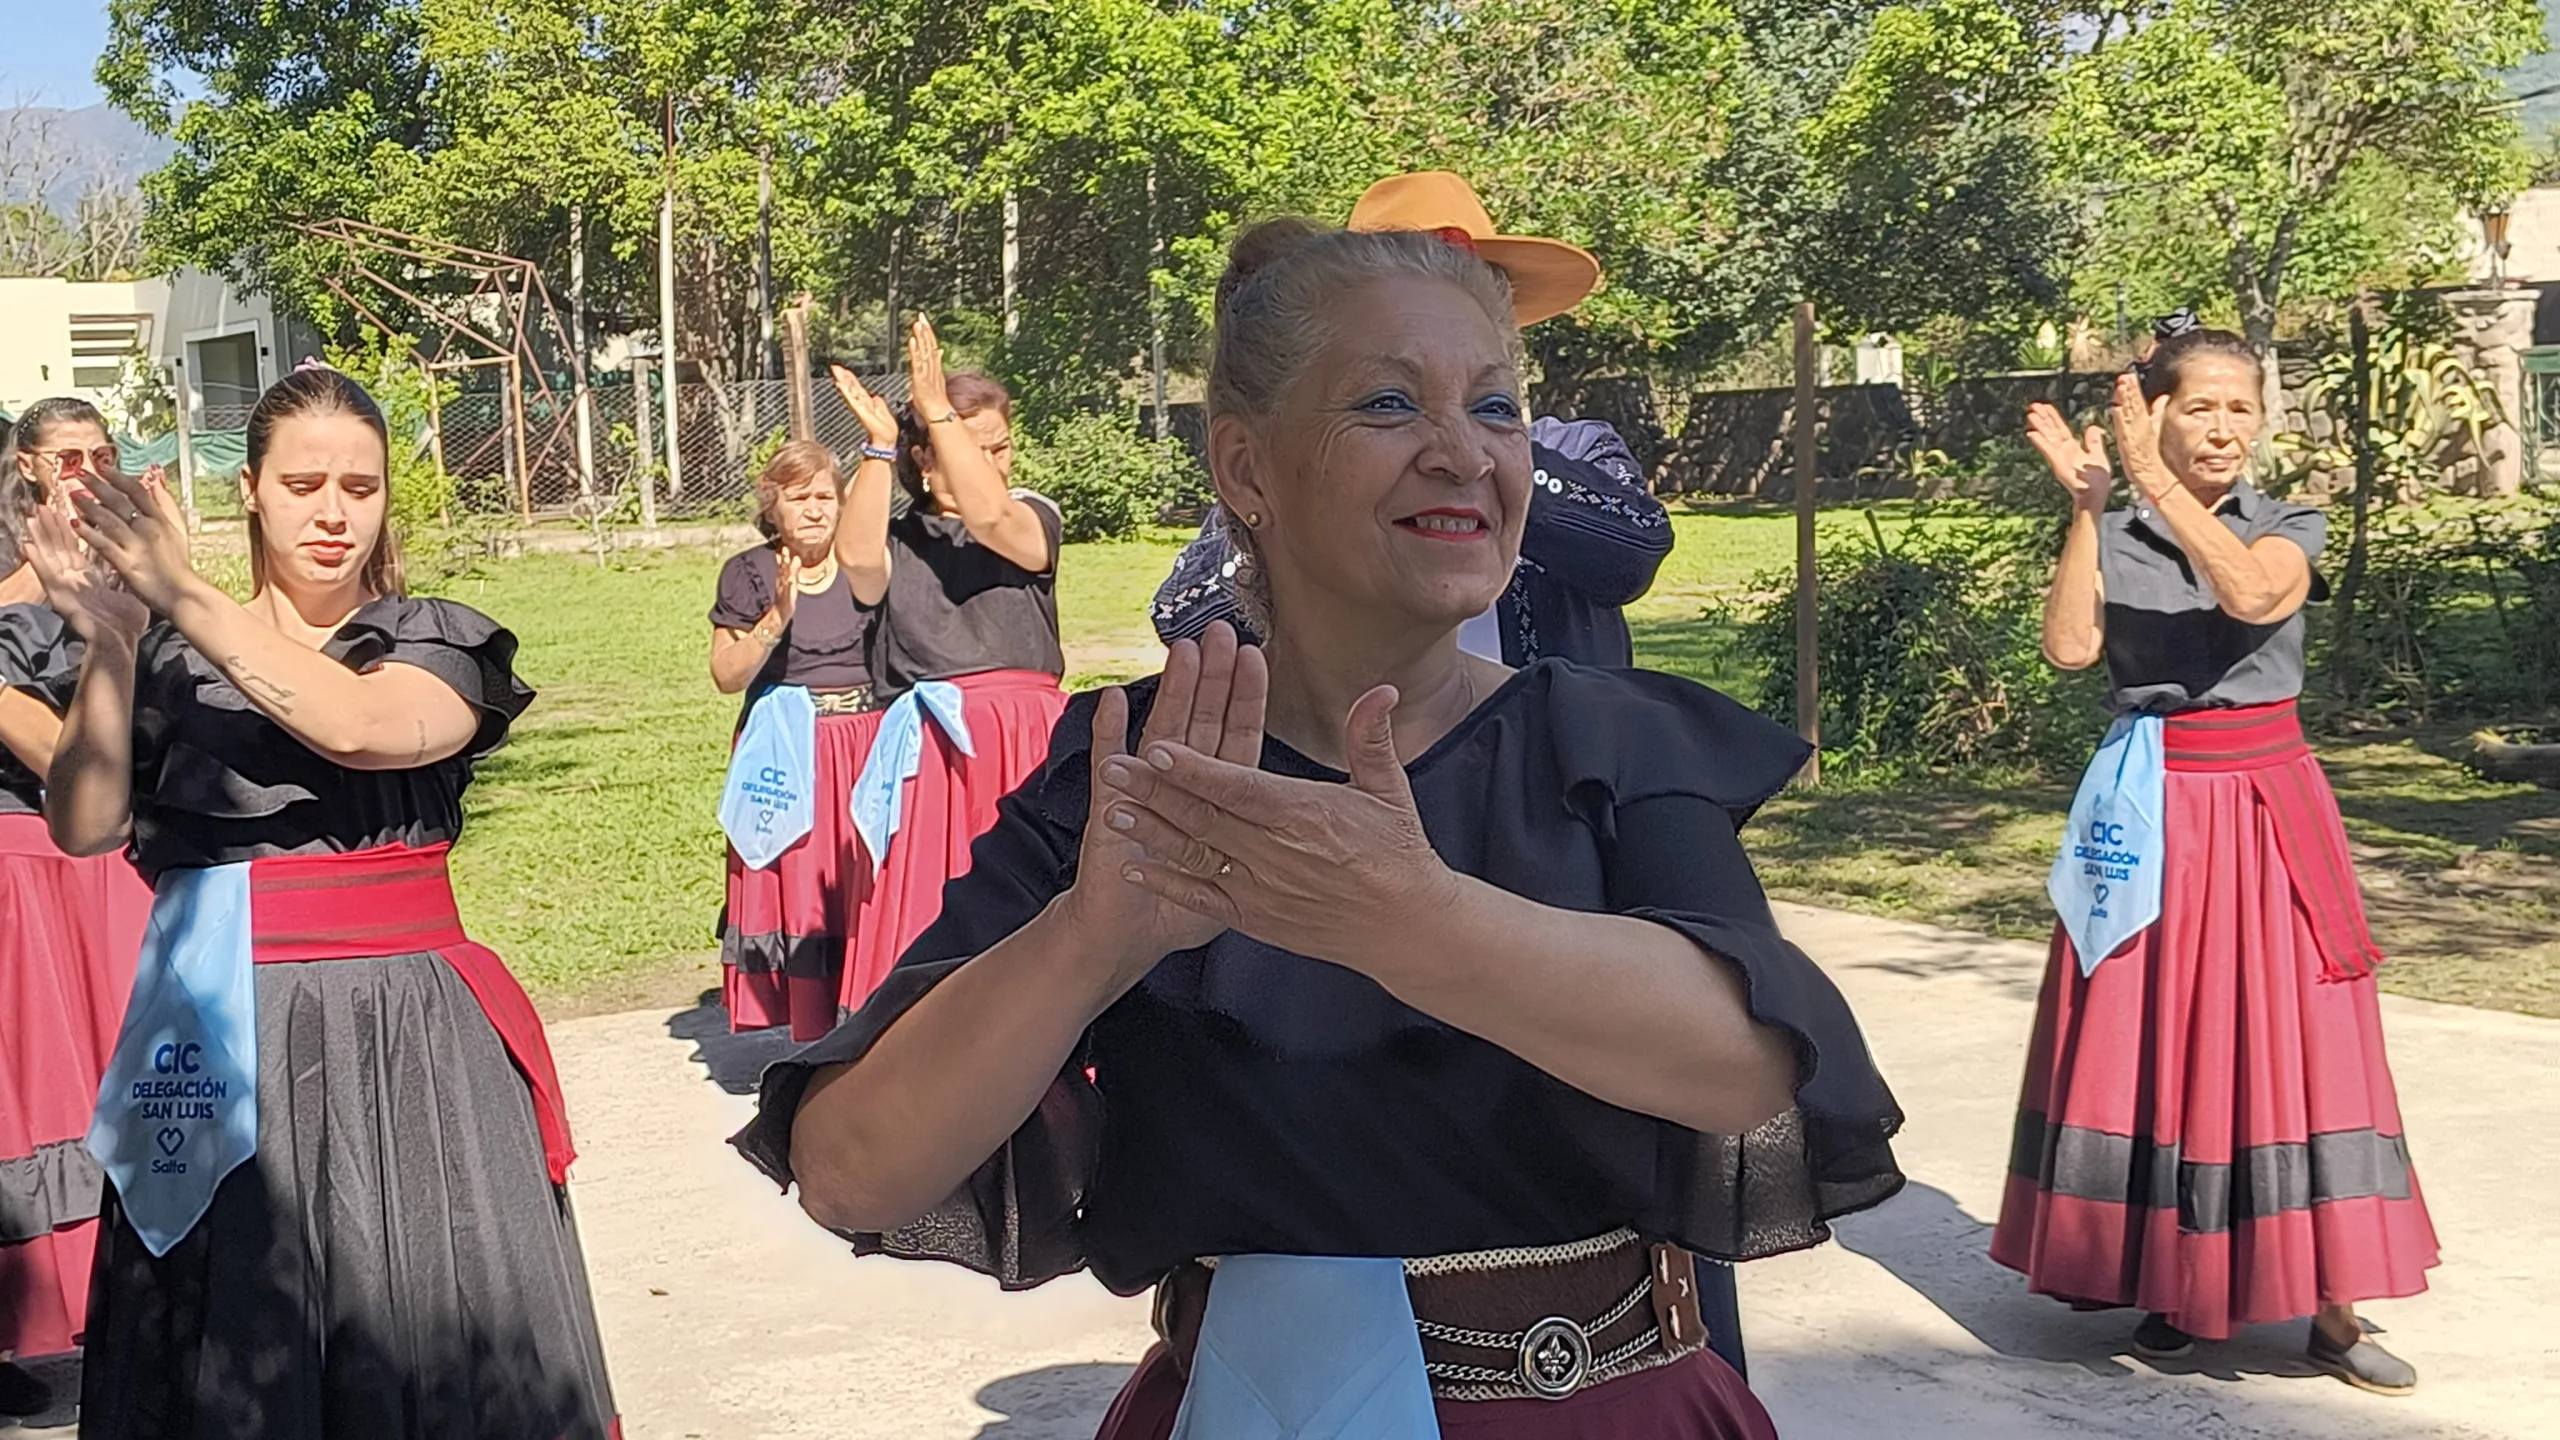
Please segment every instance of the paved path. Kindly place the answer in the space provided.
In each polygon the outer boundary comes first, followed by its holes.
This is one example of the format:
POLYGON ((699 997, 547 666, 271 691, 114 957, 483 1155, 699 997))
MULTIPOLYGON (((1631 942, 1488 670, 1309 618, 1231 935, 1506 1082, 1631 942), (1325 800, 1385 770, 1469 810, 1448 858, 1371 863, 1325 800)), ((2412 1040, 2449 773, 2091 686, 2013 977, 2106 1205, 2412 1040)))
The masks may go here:
MULTIPOLYGON (((2560 1022, 2385 998, 2392 1053, 2418 1161, 2446 1252, 2429 1295, 2370 1307, 2427 1381, 2417 1397, 2392 1401, 2351 1391, 2299 1363, 2303 1326, 2264 1327, 2179 1365, 2155 1366, 2126 1355, 2127 1315, 2081 1315, 2034 1296, 1985 1257, 2040 966, 2041 948, 1807 908, 1784 907, 1786 927, 1848 992, 1912 1120, 1898 1149, 1913 1184, 1891 1204, 1841 1225, 1839 1244, 1744 1267, 1743 1298, 1758 1387, 1791 1440, 1825 1437, 2495 1437, 2560 1437, 2560 1212, 2546 1198, 2560 1193, 2560 1022)), ((572 1020, 553 1031, 584 1151, 576 1182, 602 1319, 632 1440, 789 1436, 1082 1440, 1148 1337, 1145 1307, 1079 1279, 1013 1297, 952 1268, 852 1258, 719 1143, 749 1112, 743 1091, 772 1042, 721 1035, 716 1015, 695 1012, 572 1020)))
MULTIPOLYGON (((1743 1268, 1743 1299, 1757 1385, 1790 1440, 1880 1436, 1926 1440, 2026 1440, 2030 1437, 2472 1437, 2523 1440, 2560 1436, 2560 1205, 2560 1134, 2560 1022, 2384 998, 2403 1106, 2445 1253, 2430 1294, 2369 1309, 2426 1379, 2415 1398, 2366 1397, 2300 1364, 2304 1326, 2265 1327, 2173 1366, 2136 1361, 2124 1351, 2129 1315, 2082 1315, 2033 1296, 1985 1257, 2041 958, 2039 948, 1824 911, 1784 906, 1787 930, 1832 973, 1853 1001, 1911 1120, 1898 1150, 1913 1183, 1896 1201, 1840 1226, 1839 1244, 1743 1268)), ((953 1268, 853 1258, 721 1144, 750 1111, 743 1093, 774 1042, 726 1036, 713 1013, 603 1015, 552 1027, 583 1154, 574 1179, 600 1315, 630 1440, 744 1440, 812 1435, 848 1440, 1083 1440, 1149 1336, 1144 1301, 1116 1299, 1081 1277, 1015 1297, 953 1268)))

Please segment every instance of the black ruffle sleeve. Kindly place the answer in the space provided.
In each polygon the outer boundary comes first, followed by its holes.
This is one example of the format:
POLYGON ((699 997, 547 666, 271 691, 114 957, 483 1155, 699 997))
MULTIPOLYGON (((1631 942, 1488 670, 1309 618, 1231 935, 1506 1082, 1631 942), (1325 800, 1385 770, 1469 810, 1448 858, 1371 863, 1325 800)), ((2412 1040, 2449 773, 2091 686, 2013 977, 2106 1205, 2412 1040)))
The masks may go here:
POLYGON ((1550 697, 1560 769, 1568 780, 1570 802, 1602 840, 1609 871, 1609 909, 1675 930, 1740 974, 1753 1019, 1789 1033, 1799 1057, 1795 1108, 1744 1136, 1666 1129, 1657 1210, 1646 1227, 1723 1260, 1749 1260, 1821 1242, 1832 1218, 1881 1203, 1905 1183, 1888 1145, 1903 1119, 1844 997, 1823 971, 1780 933, 1737 832, 1801 767, 1811 748, 1796 735, 1718 693, 1669 675, 1566 669, 1558 670, 1550 697), (1611 715, 1605 726, 1571 724, 1574 715, 1611 715))
MULTIPOLYGON (((1049 763, 1038 777, 1001 802, 996 825, 973 845, 970 872, 946 890, 941 918, 908 950, 862 1008, 833 1031, 764 1071, 756 1116, 730 1143, 779 1185, 793 1184, 790 1148, 797 1108, 816 1069, 859 1061, 900 1017, 960 966, 1021 928, 1073 883, 1089 779, 1090 736, 1097 694, 1075 696, 1053 734, 1049 763)), ((989 1275, 1007 1289, 1025 1289, 1083 1268, 1087 1262, 1075 1225, 1094 1167, 1102 1123, 1102 1100, 1078 1056, 1071 1057, 1032 1115, 956 1192, 916 1221, 887 1234, 845 1233, 858 1253, 950 1261, 989 1275)))
POLYGON ((84 646, 56 611, 42 604, 24 603, 0 607, 0 687, 22 689, 58 712, 66 709, 75 690, 84 646))
POLYGON ((489 617, 458 602, 434 598, 388 597, 368 605, 345 623, 323 649, 358 673, 369 673, 385 663, 400 663, 423 669, 444 681, 481 714, 480 726, 464 754, 475 762, 504 745, 512 723, 531 705, 536 693, 514 673, 517 637, 489 617))

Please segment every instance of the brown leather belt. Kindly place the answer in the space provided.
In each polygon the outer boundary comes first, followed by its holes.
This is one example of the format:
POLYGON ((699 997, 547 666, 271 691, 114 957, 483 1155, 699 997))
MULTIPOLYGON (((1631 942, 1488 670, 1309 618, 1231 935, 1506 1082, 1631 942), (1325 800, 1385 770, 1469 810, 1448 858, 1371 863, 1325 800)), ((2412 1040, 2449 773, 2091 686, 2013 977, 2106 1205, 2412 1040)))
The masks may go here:
MULTIPOLYGON (((1492 1251, 1405 1261, 1406 1276, 1433 1394, 1443 1400, 1563 1399, 1598 1383, 1682 1359, 1707 1345, 1691 1254, 1671 1244, 1648 1244, 1629 1230, 1570 1245, 1492 1251)), ((1207 1303, 1215 1262, 1196 1262, 1179 1267, 1158 1287, 1155 1326, 1186 1376, 1207 1303)))
POLYGON ((858 714, 867 713, 880 708, 875 693, 869 686, 842 689, 812 689, 810 693, 817 712, 821 714, 858 714))

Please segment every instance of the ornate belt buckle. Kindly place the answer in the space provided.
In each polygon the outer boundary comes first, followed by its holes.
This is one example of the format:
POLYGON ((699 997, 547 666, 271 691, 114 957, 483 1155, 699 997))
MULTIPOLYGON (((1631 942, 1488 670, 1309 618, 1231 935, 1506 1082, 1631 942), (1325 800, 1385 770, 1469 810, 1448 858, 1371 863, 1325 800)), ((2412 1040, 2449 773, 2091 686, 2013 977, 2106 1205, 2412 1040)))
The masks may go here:
POLYGON ((1562 1317, 1548 1317, 1531 1326, 1520 1341, 1518 1369, 1522 1384, 1536 1397, 1549 1400, 1567 1399, 1579 1391, 1589 1376, 1592 1359, 1590 1340, 1579 1323, 1562 1317))

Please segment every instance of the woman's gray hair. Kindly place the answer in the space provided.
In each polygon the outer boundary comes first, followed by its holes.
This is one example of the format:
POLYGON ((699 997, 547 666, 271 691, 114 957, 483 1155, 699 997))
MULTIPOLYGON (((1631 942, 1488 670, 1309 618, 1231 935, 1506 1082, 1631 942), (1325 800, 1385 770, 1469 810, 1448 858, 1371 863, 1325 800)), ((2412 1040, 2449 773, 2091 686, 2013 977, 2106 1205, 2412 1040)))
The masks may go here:
MULTIPOLYGON (((1457 244, 1426 232, 1358 232, 1322 227, 1303 219, 1282 217, 1251 226, 1237 238, 1218 286, 1207 407, 1211 422, 1228 415, 1259 423, 1275 413, 1333 337, 1327 311, 1343 294, 1376 280, 1406 277, 1447 281, 1465 291, 1494 322, 1515 365, 1522 356, 1509 282, 1500 271, 1457 244)), ((1230 581, 1242 617, 1260 636, 1271 636, 1271 601, 1254 528, 1229 513, 1224 529, 1237 557, 1230 581)))

